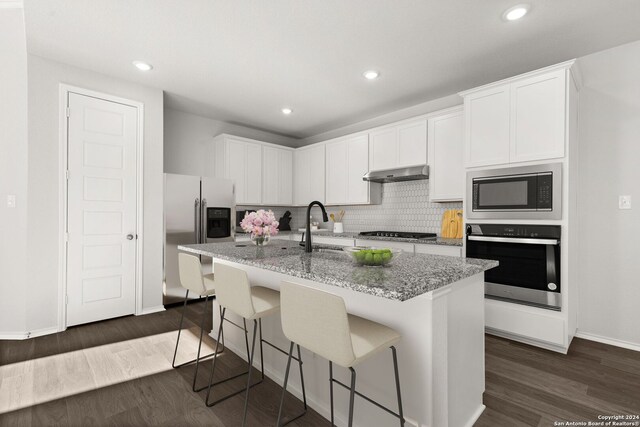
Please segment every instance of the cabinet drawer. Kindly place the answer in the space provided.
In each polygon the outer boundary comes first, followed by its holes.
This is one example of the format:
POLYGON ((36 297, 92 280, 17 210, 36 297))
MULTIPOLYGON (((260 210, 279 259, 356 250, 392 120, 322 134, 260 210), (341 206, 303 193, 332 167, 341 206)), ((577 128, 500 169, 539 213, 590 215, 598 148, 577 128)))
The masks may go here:
POLYGON ((393 241, 373 240, 366 240, 356 239, 356 246, 369 246, 381 248, 393 248, 400 249, 407 253, 414 254, 414 244, 410 243, 397 242, 393 241))
POLYGON ((528 339, 554 344, 560 346, 565 346, 566 333, 565 332, 565 323, 563 319, 559 317, 559 313, 553 312, 546 313, 546 310, 500 301, 485 299, 485 326, 498 331, 519 336, 528 339))
POLYGON ((415 252, 418 253, 447 256, 452 256, 461 257, 461 247, 453 246, 438 245, 422 244, 415 244, 415 252))

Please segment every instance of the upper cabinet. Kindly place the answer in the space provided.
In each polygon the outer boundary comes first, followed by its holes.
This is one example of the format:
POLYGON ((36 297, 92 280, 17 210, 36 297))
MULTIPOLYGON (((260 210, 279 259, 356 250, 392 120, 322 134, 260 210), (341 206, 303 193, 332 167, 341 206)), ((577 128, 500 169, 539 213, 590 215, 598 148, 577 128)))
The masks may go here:
POLYGON ((570 62, 461 93, 464 98, 465 116, 465 163, 467 167, 485 166, 562 158, 565 154, 565 132, 567 116, 567 81, 569 73, 570 62))
POLYGON ((316 200, 325 203, 325 145, 321 143, 306 147, 296 149, 293 154, 293 179, 294 205, 306 206, 311 202, 316 200))
POLYGON ((423 164, 427 163, 427 120, 423 118, 418 120, 413 120, 371 131, 369 134, 369 143, 370 147, 369 158, 369 170, 381 170, 423 164))
POLYGON ((428 148, 429 170, 429 199, 433 202, 459 201, 463 199, 465 184, 465 174, 463 162, 463 132, 464 128, 462 107, 446 110, 440 115, 430 117, 428 121, 428 148))
POLYGON ((262 169, 263 173, 262 186, 262 204, 267 205, 283 205, 285 206, 293 204, 293 150, 288 148, 281 148, 270 146, 264 146, 262 150, 262 169))
POLYGON ((233 180, 235 184, 236 204, 262 204, 262 146, 259 142, 223 134, 215 138, 213 144, 213 176, 233 180))
POLYGON ((380 184, 366 182, 361 178, 369 171, 369 141, 366 134, 326 143, 326 204, 358 204, 379 203, 380 184))

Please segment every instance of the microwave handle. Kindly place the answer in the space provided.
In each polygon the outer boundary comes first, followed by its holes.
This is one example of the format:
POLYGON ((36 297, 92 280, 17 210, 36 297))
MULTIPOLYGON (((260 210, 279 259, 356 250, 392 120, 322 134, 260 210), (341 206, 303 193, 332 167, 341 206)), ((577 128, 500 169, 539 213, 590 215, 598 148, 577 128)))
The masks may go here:
POLYGON ((554 239, 547 239, 525 238, 496 237, 482 236, 476 236, 470 235, 467 240, 478 241, 508 243, 534 244, 549 245, 558 245, 560 240, 554 239))

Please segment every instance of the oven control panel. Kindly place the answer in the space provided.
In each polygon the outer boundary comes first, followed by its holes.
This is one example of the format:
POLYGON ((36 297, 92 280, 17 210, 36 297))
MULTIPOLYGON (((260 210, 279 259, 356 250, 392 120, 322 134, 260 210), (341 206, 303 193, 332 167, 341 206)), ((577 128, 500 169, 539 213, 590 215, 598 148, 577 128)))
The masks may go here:
POLYGON ((551 225, 503 224, 468 224, 466 229, 467 235, 503 237, 526 238, 545 238, 560 239, 561 235, 561 227, 551 225))

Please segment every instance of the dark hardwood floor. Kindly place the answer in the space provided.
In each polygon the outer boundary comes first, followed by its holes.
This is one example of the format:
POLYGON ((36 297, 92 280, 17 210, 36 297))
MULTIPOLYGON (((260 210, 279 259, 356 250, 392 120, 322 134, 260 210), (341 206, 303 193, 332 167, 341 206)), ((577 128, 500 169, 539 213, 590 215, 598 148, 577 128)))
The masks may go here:
MULTIPOLYGON (((640 414, 640 353, 575 338, 567 356, 491 336, 486 336, 486 390, 484 398, 487 409, 475 425, 480 427, 521 426, 553 426, 555 421, 597 421, 599 415, 640 414)), ((204 393, 193 393, 190 388, 194 367, 187 366, 70 396, 0 415, 0 426, 85 426, 98 425, 131 426, 150 425, 173 426, 239 426, 242 417, 243 397, 239 395, 212 408, 203 405, 204 393)), ((160 313, 137 317, 132 316, 70 328, 63 333, 22 341, 0 341, 0 366, 87 348, 168 332, 177 329, 180 312, 177 307, 160 313)), ((249 426, 269 426, 275 424, 280 394, 278 385, 266 378, 264 383, 252 389, 249 410, 249 426)), ((221 359, 221 376, 243 371, 246 362, 234 355, 221 359)), ((330 424, 311 409, 306 416, 289 425, 296 426, 326 426, 330 424)), ((198 322, 203 303, 188 304, 188 317, 193 324, 198 322)), ((299 410, 301 403, 289 395, 284 411, 291 414, 299 410)), ((243 377, 218 390, 223 393, 244 385, 243 377)), ((206 362, 199 378, 200 383, 206 383, 210 361, 206 362)))

